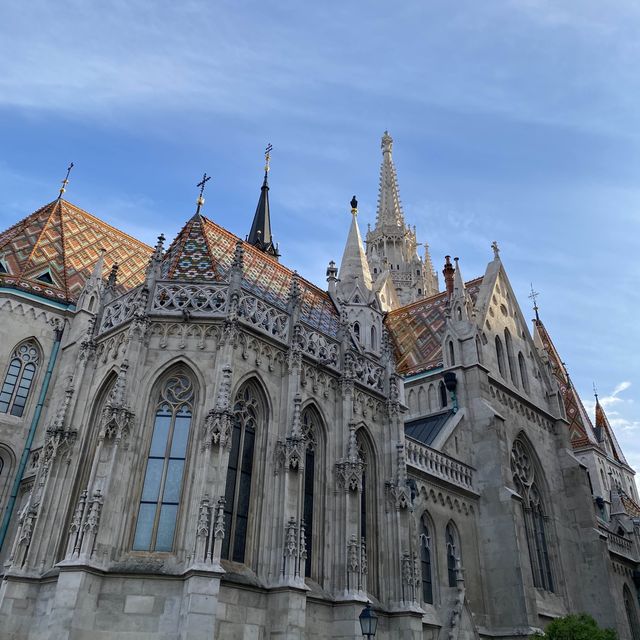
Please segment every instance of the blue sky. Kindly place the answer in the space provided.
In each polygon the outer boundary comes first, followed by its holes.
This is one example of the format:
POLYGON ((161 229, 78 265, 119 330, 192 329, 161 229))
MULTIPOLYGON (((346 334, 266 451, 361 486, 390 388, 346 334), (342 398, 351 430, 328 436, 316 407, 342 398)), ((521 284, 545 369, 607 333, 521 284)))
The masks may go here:
POLYGON ((232 2, 176 1, 34 2, 5 4, 0 13, 0 227, 6 227, 54 197, 68 162, 76 162, 67 199, 151 244, 161 231, 171 238, 192 213, 202 172, 213 174, 206 193, 205 214, 242 237, 248 232, 259 193, 265 144, 272 142, 271 200, 274 232, 286 264, 321 285, 328 260, 339 260, 349 224, 349 199, 358 194, 361 226, 374 221, 382 133, 387 127, 395 139, 394 154, 406 218, 429 245, 439 271, 445 254, 458 255, 466 279, 483 274, 494 238, 526 314, 530 282, 540 294, 541 314, 582 396, 589 401, 594 380, 631 463, 640 470, 640 361, 634 357, 639 342, 640 122, 640 3, 623 0, 604 4, 599 0, 486 0, 377 2, 232 2))

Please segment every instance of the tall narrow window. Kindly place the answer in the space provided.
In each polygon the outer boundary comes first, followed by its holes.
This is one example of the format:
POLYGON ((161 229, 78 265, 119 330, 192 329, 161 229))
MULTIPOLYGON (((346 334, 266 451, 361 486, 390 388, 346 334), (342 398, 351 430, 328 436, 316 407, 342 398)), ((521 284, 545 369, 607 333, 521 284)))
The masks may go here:
POLYGON ((450 366, 454 366, 455 364, 455 357, 454 346, 453 341, 449 341, 448 345, 449 349, 449 362, 450 366))
POLYGON ((635 605, 630 591, 626 585, 623 587, 623 599, 628 623, 631 633, 632 640, 640 640, 640 626, 638 622, 635 605))
POLYGON ((152 438, 148 458, 133 547, 136 550, 168 552, 172 550, 178 511, 181 498, 186 453, 192 415, 194 391, 190 378, 186 374, 178 373, 169 377, 162 387, 155 414, 152 438))
POLYGON ((440 404, 441 408, 446 408, 448 403, 447 392, 445 384, 441 381, 440 380, 439 386, 440 404))
POLYGON ((434 602, 433 591, 432 558, 432 549, 431 524, 426 512, 421 519, 420 547, 421 569, 422 595, 423 602, 431 604, 434 602))
POLYGON ((521 377, 523 387, 526 392, 529 393, 529 382, 525 359, 521 351, 518 354, 518 361, 520 373, 520 379, 521 377))
POLYGON ((445 532, 446 546, 448 581, 449 587, 455 587, 457 584, 457 573, 456 564, 459 552, 458 549, 458 538, 457 531, 451 522, 447 524, 445 532))
POLYGON ((314 501, 316 477, 316 460, 318 420, 314 410, 308 407, 303 413, 301 419, 306 448, 304 475, 304 490, 303 517, 305 528, 305 543, 307 556, 305 563, 305 577, 312 577, 316 551, 313 547, 313 528, 316 523, 314 517, 314 501))
POLYGON ((358 322, 355 322, 353 325, 353 330, 357 341, 360 342, 360 326, 358 322))
POLYGON ((499 372, 502 377, 506 379, 505 373, 505 369, 504 354, 502 343, 498 335, 495 338, 495 344, 496 354, 499 372))
POLYGON ((372 326, 370 331, 371 337, 371 349, 375 351, 378 347, 377 342, 377 338, 376 327, 372 326))
POLYGON ((265 406, 260 392, 255 383, 247 383, 238 392, 234 406, 234 421, 225 490, 225 537, 223 542, 222 557, 238 562, 244 562, 249 519, 252 475, 256 430, 262 427, 265 419, 265 406))
POLYGON ((510 376, 512 383, 516 386, 518 386, 518 382, 516 369, 511 336, 509 330, 505 328, 504 332, 507 355, 508 364, 510 376))
POLYGON ((377 561, 376 512, 375 479, 375 463, 373 447, 362 428, 357 433, 357 438, 359 455, 365 464, 362 479, 362 490, 360 496, 360 538, 366 550, 366 563, 367 569, 366 590, 374 595, 377 591, 377 561))
POLYGON ((526 444, 520 440, 516 440, 512 448, 511 457, 511 467, 514 484, 522 499, 522 505, 524 524, 533 576, 534 585, 538 588, 548 591, 554 591, 554 584, 549 551, 549 538, 547 528, 547 519, 544 508, 542 496, 536 476, 536 467, 533 462, 534 458, 526 444))
POLYGON ((39 350, 33 341, 27 341, 18 346, 14 351, 0 392, 0 413, 6 413, 18 417, 22 417, 39 362, 39 350))

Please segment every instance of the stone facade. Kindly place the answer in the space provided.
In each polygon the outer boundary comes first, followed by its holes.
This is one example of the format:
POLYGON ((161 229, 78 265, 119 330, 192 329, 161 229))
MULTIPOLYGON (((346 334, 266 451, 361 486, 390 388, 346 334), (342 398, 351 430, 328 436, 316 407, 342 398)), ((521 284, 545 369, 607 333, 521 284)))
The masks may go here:
MULTIPOLYGON (((377 274, 361 243, 356 200, 341 269, 328 268, 328 292, 321 291, 257 248, 230 235, 198 212, 166 250, 160 237, 141 284, 120 290, 114 268, 105 282, 108 254, 98 257, 77 298, 61 301, 6 282, 0 291, 3 336, 0 365, 7 407, 0 415, 0 496, 6 517, 1 553, 0 630, 10 640, 105 638, 158 639, 360 639, 358 616, 369 600, 379 617, 378 639, 525 638, 566 612, 584 611, 617 630, 622 640, 637 639, 640 511, 632 474, 603 415, 593 428, 585 412, 577 438, 566 408, 575 406, 552 344, 539 318, 531 335, 497 250, 483 277, 465 284, 458 262, 445 270, 446 292, 430 291, 423 281, 407 306, 389 269, 377 274), (27 392, 22 415, 12 415, 22 378, 27 392)), ((0 235, 0 251, 10 251, 17 234, 0 235)))

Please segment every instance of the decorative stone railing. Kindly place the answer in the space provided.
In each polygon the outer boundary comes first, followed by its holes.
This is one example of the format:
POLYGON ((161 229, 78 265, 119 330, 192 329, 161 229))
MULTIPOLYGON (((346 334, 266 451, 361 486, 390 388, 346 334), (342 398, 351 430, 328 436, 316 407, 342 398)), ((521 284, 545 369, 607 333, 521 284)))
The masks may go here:
POLYGON ((151 309, 152 313, 205 313, 211 315, 221 315, 226 312, 228 295, 228 284, 197 284, 173 282, 158 282, 154 292, 151 309))
POLYGON ((474 491, 473 484, 473 468, 429 447, 412 439, 406 437, 406 459, 407 465, 467 490, 474 491))
POLYGON ((637 562, 637 555, 634 551, 634 545, 632 541, 627 539, 612 532, 607 532, 607 543, 608 549, 612 552, 637 562))
POLYGON ((282 341, 288 341, 289 320, 289 316, 286 312, 282 311, 252 295, 248 294, 243 291, 238 302, 238 315, 239 319, 262 332, 267 334, 282 341))
POLYGON ((144 295, 142 287, 140 286, 116 298, 106 305, 104 309, 100 325, 99 332, 101 333, 114 328, 122 324, 130 319, 134 316, 140 298, 144 295))
POLYGON ((299 338, 300 342, 300 346, 304 354, 309 356, 323 364, 337 368, 339 365, 339 343, 328 338, 317 331, 309 327, 302 323, 299 338))

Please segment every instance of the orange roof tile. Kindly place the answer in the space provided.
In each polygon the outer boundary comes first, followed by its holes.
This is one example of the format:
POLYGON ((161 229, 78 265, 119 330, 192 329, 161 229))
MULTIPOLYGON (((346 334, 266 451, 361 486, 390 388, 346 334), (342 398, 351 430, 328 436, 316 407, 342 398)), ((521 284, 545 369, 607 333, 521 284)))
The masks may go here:
POLYGON ((63 199, 58 199, 46 205, 0 234, 0 256, 8 272, 0 274, 0 285, 18 288, 44 297, 63 302, 75 302, 100 255, 105 248, 105 268, 109 269, 115 263, 119 264, 118 278, 119 286, 123 290, 138 286, 143 280, 152 248, 113 227, 63 199))

